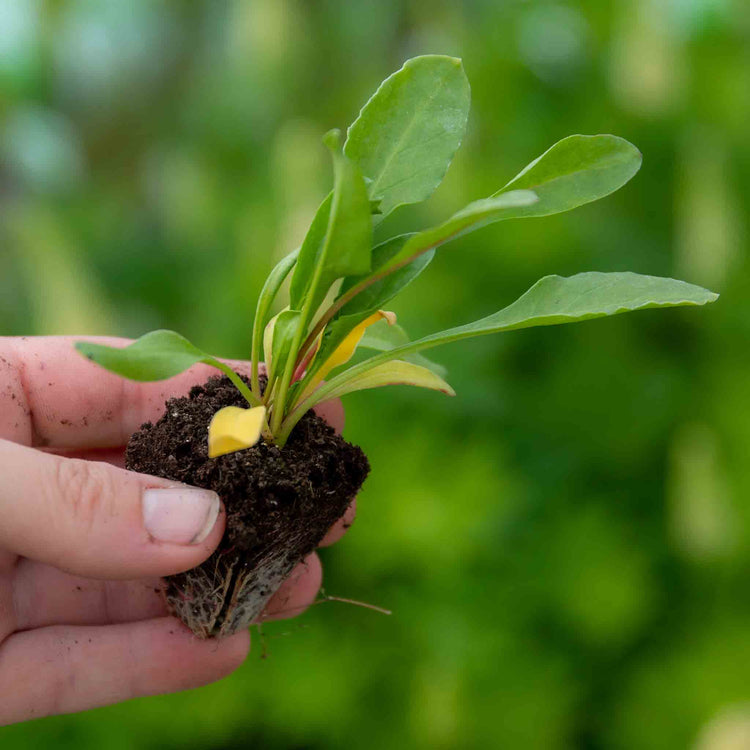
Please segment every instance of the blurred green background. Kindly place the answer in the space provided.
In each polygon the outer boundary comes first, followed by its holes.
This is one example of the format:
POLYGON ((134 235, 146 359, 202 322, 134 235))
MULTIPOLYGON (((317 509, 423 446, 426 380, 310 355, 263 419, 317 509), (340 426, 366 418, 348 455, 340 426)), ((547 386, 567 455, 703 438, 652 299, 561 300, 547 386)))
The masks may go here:
POLYGON ((731 750, 750 747, 750 274, 747 251, 750 180, 750 12, 746 0, 621 0, 613 2, 254 0, 242 1, 0 0, 0 323, 3 334, 102 333, 136 336, 157 327, 174 327, 203 347, 222 356, 247 356, 254 299, 273 261, 296 245, 332 178, 321 134, 349 123, 377 84, 410 56, 431 51, 461 56, 473 87, 473 107, 467 139, 442 186, 428 203, 399 211, 380 228, 383 235, 428 224, 497 189, 530 160, 567 134, 610 132, 626 137, 644 152, 644 168, 615 196, 560 217, 493 225, 442 250, 429 270, 394 306, 412 336, 471 320, 509 303, 543 274, 625 270, 684 278, 723 293, 711 308, 647 312, 575 326, 522 331, 436 349, 435 358, 448 366, 457 399, 396 387, 349 397, 346 436, 366 449, 374 468, 360 499, 358 521, 344 541, 323 553, 327 592, 390 607, 392 618, 334 602, 315 607, 298 620, 267 626, 245 666, 225 682, 203 689, 0 730, 1 747, 110 748, 610 748, 731 750))

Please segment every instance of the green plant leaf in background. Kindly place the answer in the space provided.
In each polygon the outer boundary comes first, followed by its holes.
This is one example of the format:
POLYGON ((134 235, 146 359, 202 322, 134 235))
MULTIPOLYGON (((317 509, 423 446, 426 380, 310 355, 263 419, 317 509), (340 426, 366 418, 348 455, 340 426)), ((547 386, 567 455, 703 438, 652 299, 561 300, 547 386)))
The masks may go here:
POLYGON ((542 278, 514 303, 491 315, 471 323, 433 334, 383 353, 353 367, 330 380, 301 405, 301 410, 320 402, 349 379, 357 377, 382 363, 440 345, 481 335, 530 327, 562 324, 649 308, 702 305, 715 301, 719 296, 701 287, 673 279, 648 276, 627 272, 610 273, 588 272, 569 277, 549 276, 542 278))
POLYGON ((439 55, 427 55, 408 60, 402 68, 385 80, 363 108, 354 123, 349 127, 344 152, 371 181, 370 196, 380 199, 381 219, 397 206, 426 200, 440 183, 464 135, 470 104, 470 88, 460 59, 439 55))
POLYGON ((538 196, 538 202, 519 210, 515 217, 545 216, 566 211, 601 198, 617 190, 631 179, 640 168, 642 160, 641 152, 625 139, 611 135, 573 135, 561 140, 528 165, 514 178, 492 197, 498 196, 512 190, 531 190, 538 196))
POLYGON ((120 348, 84 341, 76 342, 75 347, 83 356, 110 371, 132 380, 144 382, 164 380, 179 374, 198 363, 203 363, 217 368, 228 376, 252 406, 256 406, 260 403, 251 393, 247 386, 229 366, 212 356, 204 352, 178 333, 168 330, 158 330, 146 334, 127 346, 120 348))

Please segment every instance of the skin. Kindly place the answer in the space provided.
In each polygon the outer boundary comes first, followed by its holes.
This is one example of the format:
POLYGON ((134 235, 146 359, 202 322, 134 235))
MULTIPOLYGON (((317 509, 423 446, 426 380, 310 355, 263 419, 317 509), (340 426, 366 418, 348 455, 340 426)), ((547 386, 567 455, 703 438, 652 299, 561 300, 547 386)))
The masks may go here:
MULTIPOLYGON (((0 697, 0 725, 56 714, 74 712, 144 696, 195 688, 222 678, 242 664, 250 649, 249 631, 218 641, 201 641, 165 610, 159 578, 197 566, 215 550, 224 531, 224 510, 209 536, 201 544, 185 545, 156 542, 143 529, 139 497, 143 488, 169 486, 165 480, 124 471, 124 444, 141 423, 158 419, 168 397, 182 394, 217 371, 201 364, 170 380, 156 383, 135 383, 116 377, 76 354, 68 337, 0 338, 0 697)), ((322 567, 314 552, 296 569, 268 605, 263 620, 297 615, 313 602, 321 585, 322 567)), ((316 411, 340 431, 345 419, 340 401, 324 403, 316 411)), ((329 532, 322 546, 337 542, 354 519, 355 503, 329 532)), ((126 339, 86 339, 125 346, 126 339)), ((248 363, 230 362, 238 371, 249 373, 248 363)))

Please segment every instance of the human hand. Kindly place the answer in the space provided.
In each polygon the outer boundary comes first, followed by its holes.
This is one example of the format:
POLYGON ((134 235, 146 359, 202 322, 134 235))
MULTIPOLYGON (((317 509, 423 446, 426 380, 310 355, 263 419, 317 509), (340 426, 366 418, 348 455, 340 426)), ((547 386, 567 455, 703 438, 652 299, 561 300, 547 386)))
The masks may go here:
MULTIPOLYGON (((248 631, 222 640, 201 641, 166 611, 159 578, 197 566, 215 550, 224 531, 224 512, 216 494, 159 478, 124 471, 124 444, 143 422, 159 419, 166 398, 182 394, 215 371, 202 365, 166 382, 140 384, 124 380, 79 357, 68 337, 0 338, 0 724, 102 706, 140 696, 172 692, 206 684, 227 675, 243 662, 251 645, 248 631)), ((314 553, 297 568, 269 604, 263 619, 295 615, 312 603, 321 584, 321 562, 314 553)), ((317 412, 339 430, 343 425, 343 410, 339 401, 324 404, 317 412)), ((354 504, 323 540, 323 545, 337 541, 353 518, 354 504)))

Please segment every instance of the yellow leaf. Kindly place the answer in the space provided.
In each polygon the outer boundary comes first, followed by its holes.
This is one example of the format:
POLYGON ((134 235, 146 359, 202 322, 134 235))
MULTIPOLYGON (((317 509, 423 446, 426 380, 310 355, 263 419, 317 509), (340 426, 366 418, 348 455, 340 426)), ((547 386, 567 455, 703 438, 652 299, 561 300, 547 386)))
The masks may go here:
POLYGON ((455 392, 450 385, 430 369, 409 362, 398 360, 384 363, 346 381, 327 395, 326 399, 339 397, 352 392, 389 385, 411 385, 440 391, 454 397, 455 392))
POLYGON ((354 328, 321 366, 312 378, 310 382, 298 401, 304 400, 319 384, 331 370, 349 361, 352 357, 367 328, 383 319, 387 321, 388 325, 393 325, 396 321, 395 313, 388 311, 378 310, 360 323, 354 328))
POLYGON ((266 413, 265 407, 261 406, 248 409, 230 406, 219 410, 213 417, 209 426, 208 435, 208 456, 212 458, 251 447, 259 441, 266 413))

